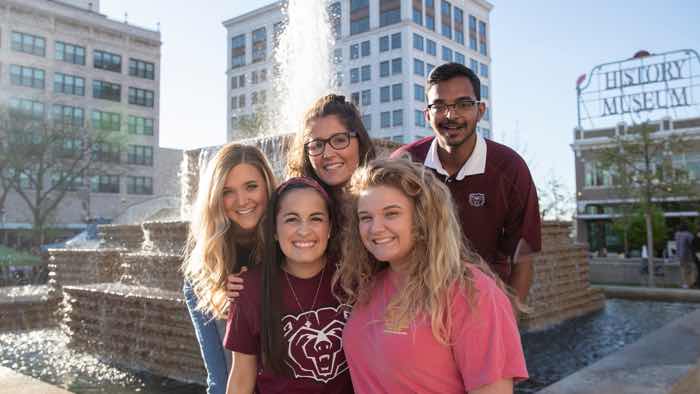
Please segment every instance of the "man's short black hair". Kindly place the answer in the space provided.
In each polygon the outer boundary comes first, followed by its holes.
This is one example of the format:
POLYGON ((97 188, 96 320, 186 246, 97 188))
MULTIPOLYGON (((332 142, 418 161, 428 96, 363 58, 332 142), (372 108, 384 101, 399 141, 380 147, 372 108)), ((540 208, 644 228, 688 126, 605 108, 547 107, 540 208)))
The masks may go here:
POLYGON ((445 63, 438 66, 431 71, 427 79, 427 91, 433 86, 456 77, 465 77, 469 79, 473 87, 477 100, 481 100, 480 81, 477 75, 474 71, 462 64, 453 62, 445 63))

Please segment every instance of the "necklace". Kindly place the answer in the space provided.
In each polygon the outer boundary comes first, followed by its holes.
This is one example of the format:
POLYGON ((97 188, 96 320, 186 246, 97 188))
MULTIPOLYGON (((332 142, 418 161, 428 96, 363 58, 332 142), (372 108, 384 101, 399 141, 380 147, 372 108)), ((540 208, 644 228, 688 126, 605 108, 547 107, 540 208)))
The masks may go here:
MULTIPOLYGON (((307 327, 311 326, 308 316, 304 313, 308 311, 303 308, 291 282, 288 272, 284 270, 285 275, 293 296, 299 308, 300 312, 304 315, 306 322, 305 326, 307 327)), ((321 277, 318 283, 311 307, 309 310, 310 311, 314 310, 316 305, 317 299, 318 294, 324 277, 325 271, 325 264, 321 272, 321 277)))

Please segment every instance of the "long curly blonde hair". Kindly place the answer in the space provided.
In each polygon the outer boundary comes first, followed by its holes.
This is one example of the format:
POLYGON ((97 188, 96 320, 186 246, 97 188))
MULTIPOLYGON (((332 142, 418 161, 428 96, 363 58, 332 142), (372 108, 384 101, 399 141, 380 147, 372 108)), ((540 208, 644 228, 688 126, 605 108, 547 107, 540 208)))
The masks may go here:
POLYGON ((184 277, 191 285, 198 300, 197 309, 207 313, 217 319, 225 318, 228 307, 225 288, 227 276, 241 268, 236 266, 237 256, 236 240, 238 235, 235 227, 226 215, 223 203, 223 189, 227 175, 235 166, 245 163, 253 166, 259 170, 266 183, 268 199, 275 188, 276 182, 270 166, 264 154, 256 147, 231 142, 219 150, 208 165, 204 174, 200 179, 197 196, 193 206, 189 233, 182 270, 184 277))
POLYGON ((469 264, 476 267, 498 282, 500 287, 505 290, 503 284, 493 273, 483 259, 466 245, 449 189, 426 168, 404 159, 394 160, 383 160, 377 159, 355 172, 348 186, 349 199, 346 230, 343 237, 343 256, 335 280, 347 297, 350 304, 367 304, 378 273, 387 268, 388 264, 377 260, 363 245, 360 237, 357 210, 360 194, 369 188, 383 186, 395 188, 414 202, 412 234, 416 242, 408 263, 404 287, 392 299, 386 309, 385 321, 393 327, 407 327, 409 323, 420 316, 429 317, 434 337, 443 344, 447 344, 450 338, 451 322, 449 310, 451 296, 457 284, 458 289, 466 289, 470 303, 474 301, 473 280, 469 264))

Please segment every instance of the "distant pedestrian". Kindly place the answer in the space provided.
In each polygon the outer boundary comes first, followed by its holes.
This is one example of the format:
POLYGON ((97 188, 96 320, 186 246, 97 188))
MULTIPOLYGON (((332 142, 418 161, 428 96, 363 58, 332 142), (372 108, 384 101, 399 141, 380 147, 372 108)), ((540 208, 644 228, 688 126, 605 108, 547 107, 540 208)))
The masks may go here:
POLYGON ((695 236, 694 241, 693 239, 694 258, 696 269, 696 279, 695 283, 693 287, 700 289, 700 231, 698 231, 695 236))
POLYGON ((693 272, 693 266, 695 262, 695 257, 693 241, 694 235, 689 231, 687 223, 681 223, 678 228, 675 234, 676 254, 680 262, 682 281, 681 286, 686 289, 694 283, 693 272))

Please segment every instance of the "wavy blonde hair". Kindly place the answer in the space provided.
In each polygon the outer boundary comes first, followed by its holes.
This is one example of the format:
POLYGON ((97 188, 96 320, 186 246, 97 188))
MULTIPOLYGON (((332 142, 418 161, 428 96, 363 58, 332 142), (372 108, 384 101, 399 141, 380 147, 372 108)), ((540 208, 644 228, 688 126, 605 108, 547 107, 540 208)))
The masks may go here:
POLYGON ((450 304, 455 284, 460 289, 466 289, 470 304, 474 301, 473 280, 468 264, 472 264, 498 282, 500 287, 505 290, 503 285, 480 256, 466 246, 449 189, 426 168, 404 159, 394 160, 381 160, 377 159, 357 170, 348 185, 349 198, 346 231, 343 237, 343 250, 341 263, 334 280, 347 295, 349 304, 367 304, 378 273, 387 268, 388 264, 377 260, 363 245, 360 237, 357 211, 360 194, 369 188, 383 186, 395 188, 414 202, 412 235, 416 241, 407 268, 405 286, 392 299, 386 309, 385 322, 395 327, 407 327, 410 322, 421 316, 429 317, 434 337, 443 344, 449 343, 451 325, 450 304))
POLYGON ((274 190, 276 183, 272 170, 265 156, 257 147, 233 143, 229 143, 221 148, 212 159, 200 180, 196 199, 192 211, 190 227, 182 270, 185 280, 189 281, 198 299, 197 309, 205 312, 217 319, 225 318, 228 307, 225 287, 227 276, 241 268, 236 266, 237 258, 236 238, 238 234, 236 228, 226 214, 223 204, 223 190, 227 175, 236 166, 244 163, 256 167, 265 181, 268 200, 274 190))

